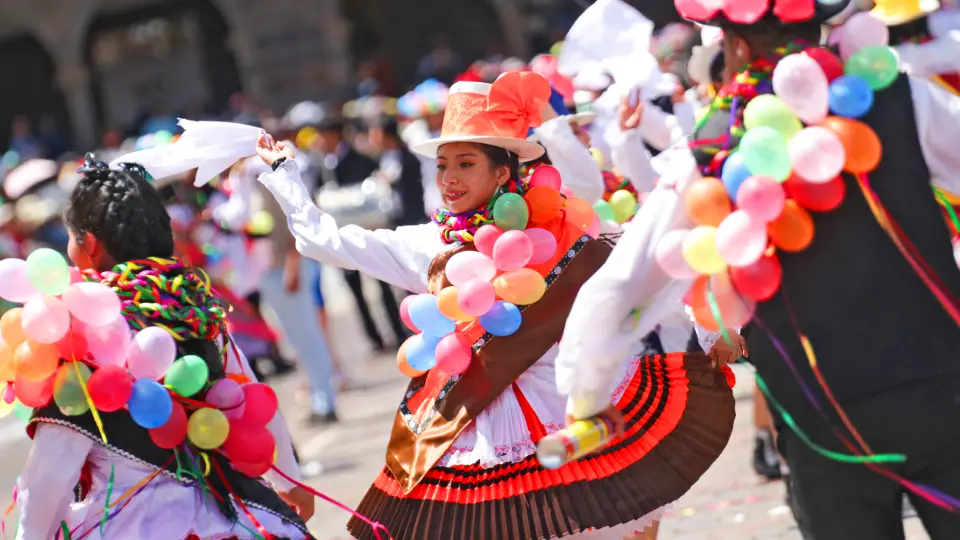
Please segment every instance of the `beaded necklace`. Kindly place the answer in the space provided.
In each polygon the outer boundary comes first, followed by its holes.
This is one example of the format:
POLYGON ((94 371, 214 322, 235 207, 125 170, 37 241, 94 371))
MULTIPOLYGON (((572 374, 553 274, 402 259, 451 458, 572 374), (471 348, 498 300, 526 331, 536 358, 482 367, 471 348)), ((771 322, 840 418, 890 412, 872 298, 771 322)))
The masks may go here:
POLYGON ((462 244, 472 242, 474 233, 485 224, 493 223, 493 209, 497 200, 502 194, 510 192, 522 195, 526 192, 529 182, 529 175, 519 180, 510 179, 505 186, 500 186, 487 204, 475 210, 461 213, 454 213, 445 207, 437 210, 431 219, 441 226, 441 239, 446 244, 460 243, 462 244))

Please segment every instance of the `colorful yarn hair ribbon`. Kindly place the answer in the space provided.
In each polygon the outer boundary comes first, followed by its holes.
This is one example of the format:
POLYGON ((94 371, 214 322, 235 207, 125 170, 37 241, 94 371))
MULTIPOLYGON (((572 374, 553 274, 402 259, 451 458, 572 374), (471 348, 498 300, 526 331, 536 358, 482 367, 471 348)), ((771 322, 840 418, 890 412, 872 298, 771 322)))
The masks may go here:
POLYGON ((375 522, 340 502, 290 477, 274 465, 271 469, 289 482, 305 490, 312 495, 332 504, 356 517, 365 523, 370 525, 377 540, 393 540, 392 536, 384 525, 378 522, 375 522), (381 536, 381 532, 387 536, 381 536))
POLYGON ((946 288, 940 278, 926 262, 915 246, 909 240, 883 205, 876 193, 872 188, 866 175, 861 174, 856 177, 859 186, 875 218, 913 269, 951 318, 960 326, 960 309, 958 309, 958 302, 946 288))

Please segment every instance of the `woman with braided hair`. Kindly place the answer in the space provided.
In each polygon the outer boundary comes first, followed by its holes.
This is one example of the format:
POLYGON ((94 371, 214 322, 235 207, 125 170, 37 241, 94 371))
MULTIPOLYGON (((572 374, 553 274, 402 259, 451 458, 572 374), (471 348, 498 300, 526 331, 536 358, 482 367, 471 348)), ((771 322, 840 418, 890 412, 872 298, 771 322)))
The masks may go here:
MULTIPOLYGON (((311 538, 304 523, 313 514, 313 498, 292 481, 299 477, 288 432, 278 413, 267 426, 276 441, 276 469, 265 475, 273 487, 245 474, 220 452, 194 453, 182 446, 171 451, 154 442, 154 434, 136 424, 126 410, 99 413, 102 429, 93 415, 67 416, 53 402, 35 410, 27 430, 35 442, 17 487, 20 524, 17 539, 134 538, 148 540, 216 538, 311 538), (79 482, 77 501, 72 490, 79 482)), ((207 362, 211 381, 227 377, 240 381, 255 380, 245 358, 232 344, 225 328, 226 305, 216 297, 203 270, 189 268, 173 256, 174 246, 169 217, 155 188, 146 181, 142 167, 126 164, 115 170, 87 155, 82 178, 71 195, 64 220, 69 230, 69 255, 88 281, 96 280, 114 289, 122 301, 122 314, 131 329, 138 330, 153 325, 167 329, 177 342, 177 355, 193 354, 207 362)), ((188 409, 205 398, 202 392, 183 403, 188 409)))

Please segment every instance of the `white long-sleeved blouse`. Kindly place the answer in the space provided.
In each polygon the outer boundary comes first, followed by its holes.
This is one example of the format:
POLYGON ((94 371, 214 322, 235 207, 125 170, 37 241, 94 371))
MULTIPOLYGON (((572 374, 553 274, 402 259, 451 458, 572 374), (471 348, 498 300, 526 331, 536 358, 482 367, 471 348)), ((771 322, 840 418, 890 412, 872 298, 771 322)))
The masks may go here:
MULTIPOLYGON (((36 429, 32 449, 17 483, 17 504, 19 512, 19 528, 16 540, 50 539, 54 537, 63 520, 73 527, 83 524, 85 530, 98 523, 100 518, 94 514, 103 509, 103 493, 110 473, 109 464, 114 466, 114 498, 152 474, 152 468, 108 450, 89 437, 71 428, 55 424, 39 424, 36 429), (74 504, 74 489, 84 464, 89 461, 94 464, 94 488, 85 501, 74 504)), ((222 516, 215 505, 203 503, 204 495, 198 487, 185 487, 174 479, 161 474, 154 479, 145 490, 134 498, 126 509, 108 522, 103 538, 137 538, 154 540, 183 538, 192 533, 202 537, 229 532, 245 537, 242 530, 222 516)), ((274 437, 278 454, 276 466, 291 478, 300 481, 300 471, 295 459, 288 429, 279 413, 267 425, 274 437)), ((255 517, 274 533, 288 533, 300 539, 295 528, 284 524, 273 514, 255 511, 255 517)), ((239 361, 229 346, 226 373, 241 373, 252 380, 257 380, 241 351, 239 361)), ((264 476, 279 491, 288 491, 295 486, 273 471, 264 476)), ((91 538, 101 538, 96 530, 91 538)))
POLYGON ((602 198, 604 191, 604 184, 600 168, 583 144, 576 136, 570 126, 568 117, 556 117, 543 123, 536 131, 537 139, 545 148, 552 163, 560 173, 564 182, 576 196, 585 200, 591 204, 602 198))
MULTIPOLYGON (((628 356, 631 345, 652 330, 662 317, 673 309, 690 287, 691 281, 672 280, 658 267, 653 254, 660 239, 669 231, 691 226, 682 201, 682 194, 691 181, 700 177, 690 150, 685 145, 657 156, 654 166, 664 174, 620 239, 605 265, 584 284, 568 318, 556 366, 559 391, 570 396, 568 411, 579 419, 593 415, 610 405, 606 391, 612 384, 618 365, 628 356), (634 310, 639 310, 639 318, 634 317, 634 310)), ((924 79, 910 78, 919 141, 934 184, 954 193, 960 192, 960 152, 956 152, 956 141, 960 140, 960 98, 924 79)))

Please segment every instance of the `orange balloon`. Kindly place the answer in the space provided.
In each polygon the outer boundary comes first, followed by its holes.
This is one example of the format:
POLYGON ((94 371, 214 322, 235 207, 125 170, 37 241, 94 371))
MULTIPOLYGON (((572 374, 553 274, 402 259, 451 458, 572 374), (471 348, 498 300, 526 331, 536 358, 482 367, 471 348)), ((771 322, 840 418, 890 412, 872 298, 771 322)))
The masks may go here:
POLYGON ((594 210, 591 205, 584 200, 576 197, 567 199, 565 209, 567 221, 571 223, 576 227, 582 230, 587 230, 597 218, 594 210))
POLYGON ((15 349, 5 342, 0 342, 0 382, 7 381, 14 381, 16 374, 16 369, 13 357, 15 349))
POLYGON ((410 366, 407 360, 406 353, 406 348, 407 342, 405 341, 400 347, 397 354, 397 365, 400 372, 405 376, 412 378, 418 377, 427 372, 417 370, 410 366))
POLYGON ((859 174, 871 172, 877 167, 882 156, 882 146, 879 138, 872 128, 860 121, 854 119, 830 116, 824 120, 823 125, 835 133, 843 145, 846 155, 844 170, 854 174, 859 174))
POLYGON ((24 342, 27 338, 22 326, 22 308, 14 308, 7 311, 0 319, 0 334, 5 342, 7 342, 10 346, 15 347, 24 342))
POLYGON ((688 214, 693 221, 699 225, 707 225, 717 227, 732 211, 731 201, 726 189, 721 181, 712 177, 705 177, 695 181, 687 190, 685 197, 685 203, 688 214))
POLYGON ((464 312, 458 305, 458 298, 459 288, 451 286, 442 289, 438 295, 438 307, 441 313, 448 318, 454 321, 469 321, 477 318, 464 312))
POLYGON ((788 252, 799 252, 809 246, 814 236, 814 224, 810 214, 791 199, 787 199, 784 209, 780 216, 767 226, 768 234, 771 240, 778 248, 788 252))
POLYGON ((17 374, 30 381, 40 381, 47 378, 56 371, 59 363, 59 356, 56 345, 36 343, 30 340, 26 340, 18 346, 14 354, 14 362, 17 374))
POLYGON ((534 224, 542 224, 547 223, 559 217, 562 208, 565 202, 563 195, 555 189, 545 186, 535 186, 528 191, 524 197, 529 209, 529 223, 534 224))

